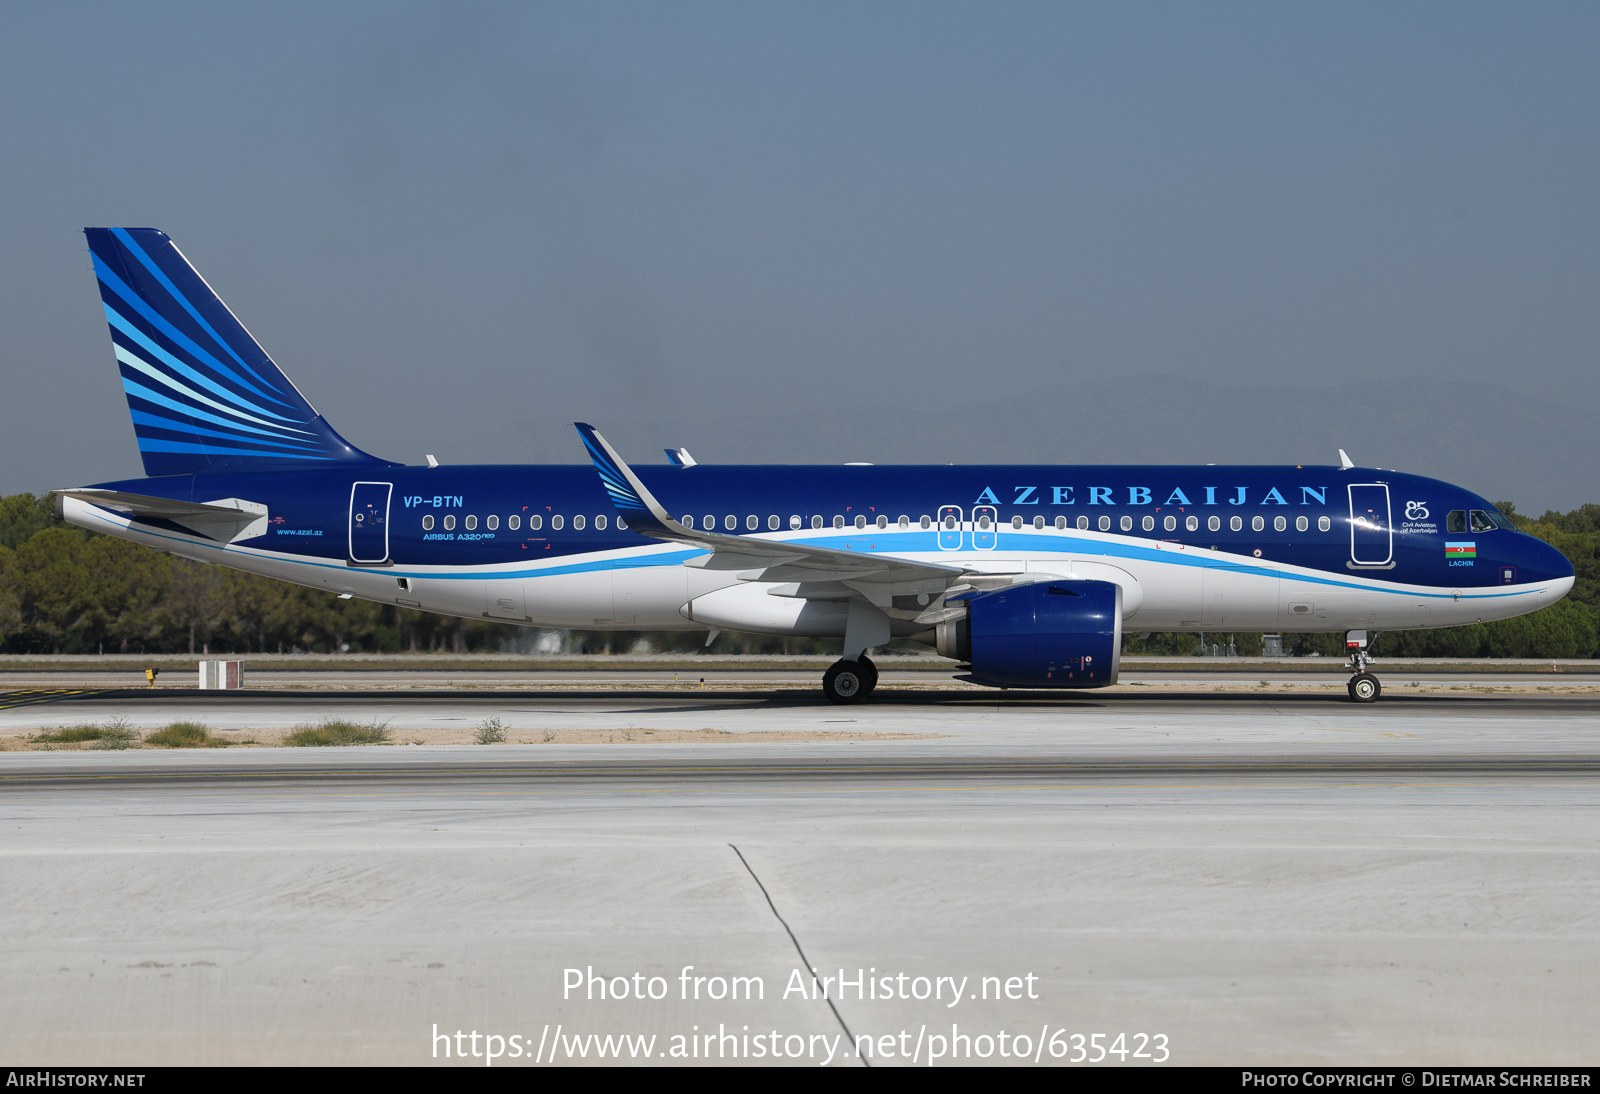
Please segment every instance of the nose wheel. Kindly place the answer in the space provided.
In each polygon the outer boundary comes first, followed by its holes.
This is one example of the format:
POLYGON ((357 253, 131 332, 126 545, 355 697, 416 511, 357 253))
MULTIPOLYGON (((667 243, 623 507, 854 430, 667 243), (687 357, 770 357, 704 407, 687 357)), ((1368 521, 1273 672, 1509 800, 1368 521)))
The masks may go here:
POLYGON ((823 688, 825 695, 830 702, 841 704, 862 702, 873 692, 878 680, 878 670, 871 660, 864 655, 858 660, 840 660, 828 668, 823 677, 823 688))
POLYGON ((1346 666, 1355 672, 1348 683, 1347 689, 1352 700, 1357 703, 1373 703, 1381 696, 1381 684, 1376 676, 1367 671, 1370 659, 1367 649, 1367 635, 1365 631, 1351 631, 1347 636, 1347 647, 1351 655, 1346 666))
POLYGON ((1381 694, 1381 685, 1379 679, 1371 673, 1361 672, 1350 679, 1347 686, 1351 699, 1358 703, 1371 703, 1376 701, 1381 694))

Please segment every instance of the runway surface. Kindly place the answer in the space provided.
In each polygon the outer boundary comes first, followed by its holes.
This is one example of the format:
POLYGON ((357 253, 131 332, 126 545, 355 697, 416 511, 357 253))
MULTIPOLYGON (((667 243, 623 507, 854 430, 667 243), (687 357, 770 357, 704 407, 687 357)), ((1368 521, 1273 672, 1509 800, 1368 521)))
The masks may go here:
POLYGON ((649 1063, 708 1046, 715 1061, 791 1062, 857 1067, 856 1038, 870 1037, 872 1064, 1018 1062, 1019 1033, 1042 1065, 1093 1053, 1091 1035, 1156 1060, 1158 1034, 1172 1063, 1589 1063, 1600 1000, 1600 696, 1579 692, 1393 694, 1369 707, 1307 694, 1242 695, 1170 687, 1152 695, 1048 697, 886 689, 872 705, 838 709, 795 691, 602 691, 583 687, 542 691, 286 692, 57 702, 0 711, 0 735, 121 715, 142 729, 185 716, 242 737, 332 714, 387 720, 395 735, 459 732, 493 716, 530 744, 0 753, 0 927, 8 941, 0 1052, 37 1063, 446 1063, 434 1027, 512 1067, 587 1050, 575 1063, 614 1063, 588 1035, 654 1035, 649 1063), (759 978, 763 998, 726 999, 733 977, 759 978), (540 743, 543 733, 608 734, 605 744, 540 743), (690 743, 648 743, 647 731, 715 732, 690 743), (830 978, 830 1001, 812 996, 809 967, 830 978), (631 998, 592 998, 591 973, 631 998), (780 739, 805 733, 854 733, 850 739, 780 739))

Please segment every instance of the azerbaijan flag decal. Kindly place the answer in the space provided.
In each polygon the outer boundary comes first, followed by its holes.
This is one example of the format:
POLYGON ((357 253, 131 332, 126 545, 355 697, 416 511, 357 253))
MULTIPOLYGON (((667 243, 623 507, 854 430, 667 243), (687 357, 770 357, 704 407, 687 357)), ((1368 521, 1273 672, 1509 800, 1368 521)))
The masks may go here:
POLYGON ((1448 560, 1474 560, 1476 556, 1475 542, 1445 542, 1445 555, 1448 560))

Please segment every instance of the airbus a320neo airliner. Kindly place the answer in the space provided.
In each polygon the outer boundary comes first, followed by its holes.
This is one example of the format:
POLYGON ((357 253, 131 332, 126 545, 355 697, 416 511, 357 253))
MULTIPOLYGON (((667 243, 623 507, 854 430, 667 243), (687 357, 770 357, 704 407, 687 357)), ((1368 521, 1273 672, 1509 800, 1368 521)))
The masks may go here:
POLYGON ((320 416, 164 233, 152 229, 92 228, 85 230, 147 478, 58 491, 58 512, 71 523, 177 554, 338 593, 454 616, 563 628, 735 631, 843 638, 843 655, 822 677, 826 698, 841 703, 866 699, 878 680, 868 651, 898 637, 917 639, 961 663, 961 679, 1004 688, 1095 688, 1117 682, 1123 630, 1347 632, 1353 700, 1375 701, 1381 685, 1368 670, 1367 635, 1382 630, 1444 627, 1516 616, 1555 602, 1573 586, 1574 568, 1556 549, 1519 531, 1478 494, 1437 480, 1355 466, 1340 452, 1342 466, 696 466, 683 450, 669 451, 669 465, 631 468, 591 425, 577 425, 591 466, 405 466, 351 446, 320 416))

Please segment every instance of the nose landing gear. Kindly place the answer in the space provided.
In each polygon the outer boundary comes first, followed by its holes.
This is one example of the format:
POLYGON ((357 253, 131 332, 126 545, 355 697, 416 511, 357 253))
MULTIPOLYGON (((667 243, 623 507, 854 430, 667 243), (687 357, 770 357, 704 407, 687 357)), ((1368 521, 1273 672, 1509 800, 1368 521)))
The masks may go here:
POLYGON ((1367 652, 1368 636, 1365 630, 1347 632, 1346 648, 1349 654, 1347 666, 1355 672, 1348 683, 1347 688, 1352 701, 1359 703, 1373 703, 1381 696, 1381 683, 1376 676, 1367 671, 1370 658, 1367 652))

